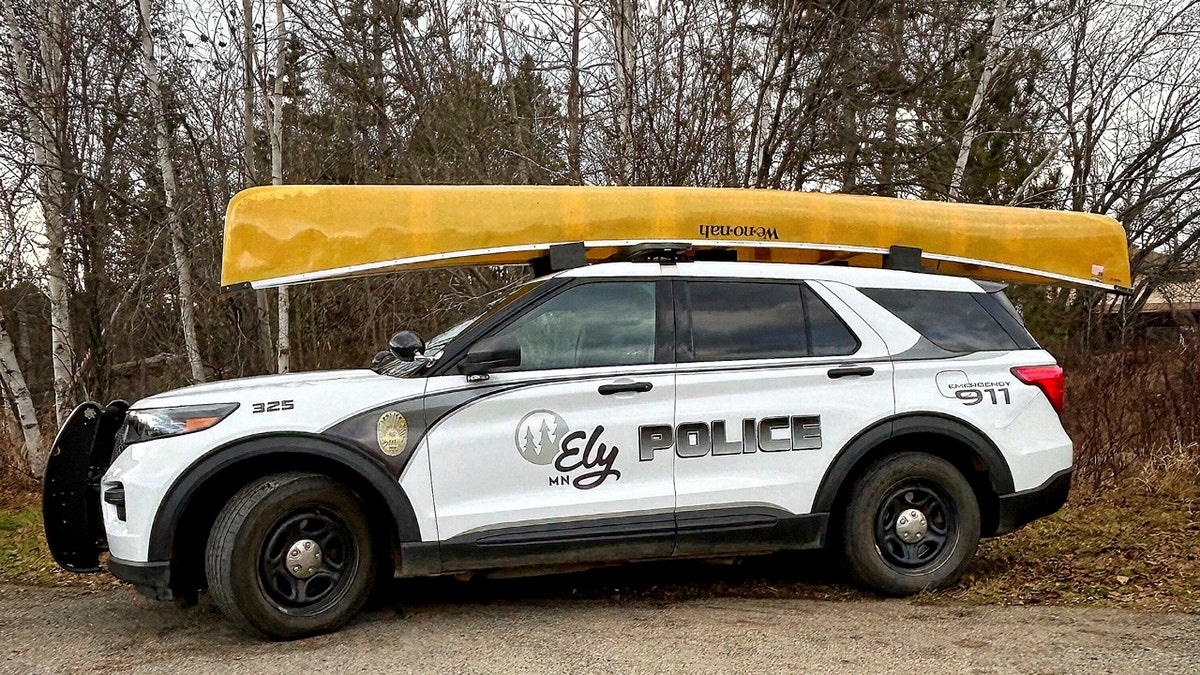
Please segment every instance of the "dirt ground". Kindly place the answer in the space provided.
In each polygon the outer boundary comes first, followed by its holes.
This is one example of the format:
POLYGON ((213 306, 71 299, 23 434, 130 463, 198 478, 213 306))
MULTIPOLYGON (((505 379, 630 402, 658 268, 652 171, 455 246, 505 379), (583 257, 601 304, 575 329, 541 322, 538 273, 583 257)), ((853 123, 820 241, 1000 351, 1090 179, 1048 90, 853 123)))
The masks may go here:
POLYGON ((577 672, 659 673, 664 672, 818 672, 1107 673, 1194 673, 1200 670, 1200 615, 1097 608, 969 606, 908 600, 786 598, 709 596, 677 599, 577 595, 560 581, 547 582, 558 590, 544 592, 544 582, 487 582, 450 587, 441 581, 401 585, 340 633, 289 643, 269 643, 234 631, 208 601, 188 609, 143 599, 127 586, 97 590, 0 585, 0 673, 160 671, 177 675, 234 670, 265 673, 346 672, 434 672, 457 673, 577 672))

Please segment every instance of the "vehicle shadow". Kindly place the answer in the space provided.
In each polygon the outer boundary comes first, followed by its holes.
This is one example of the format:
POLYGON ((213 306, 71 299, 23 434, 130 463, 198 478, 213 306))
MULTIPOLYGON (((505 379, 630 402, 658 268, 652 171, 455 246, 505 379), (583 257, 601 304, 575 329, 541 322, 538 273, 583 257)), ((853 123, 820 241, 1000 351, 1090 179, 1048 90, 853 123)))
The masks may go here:
POLYGON ((578 571, 552 572, 531 576, 494 578, 482 573, 473 574, 469 579, 453 576, 392 580, 378 588, 370 606, 375 609, 393 608, 399 611, 431 605, 543 601, 670 602, 717 597, 844 599, 873 597, 851 586, 836 556, 824 551, 778 553, 770 555, 710 560, 671 560, 623 564, 578 571))

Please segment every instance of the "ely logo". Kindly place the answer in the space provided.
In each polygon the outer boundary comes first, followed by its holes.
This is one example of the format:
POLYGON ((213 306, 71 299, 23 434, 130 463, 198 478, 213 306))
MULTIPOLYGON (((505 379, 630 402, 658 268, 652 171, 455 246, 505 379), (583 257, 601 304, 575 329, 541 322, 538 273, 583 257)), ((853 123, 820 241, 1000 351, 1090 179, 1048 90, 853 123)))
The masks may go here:
POLYGON ((615 446, 610 447, 599 440, 605 428, 598 424, 590 434, 580 430, 572 431, 564 419, 555 412, 543 409, 530 412, 521 419, 515 431, 514 440, 517 451, 526 460, 536 465, 552 465, 561 475, 549 477, 550 485, 571 485, 578 489, 589 489, 599 486, 609 477, 619 480, 621 472, 613 467, 620 450, 615 446), (571 475, 581 469, 585 471, 571 475))

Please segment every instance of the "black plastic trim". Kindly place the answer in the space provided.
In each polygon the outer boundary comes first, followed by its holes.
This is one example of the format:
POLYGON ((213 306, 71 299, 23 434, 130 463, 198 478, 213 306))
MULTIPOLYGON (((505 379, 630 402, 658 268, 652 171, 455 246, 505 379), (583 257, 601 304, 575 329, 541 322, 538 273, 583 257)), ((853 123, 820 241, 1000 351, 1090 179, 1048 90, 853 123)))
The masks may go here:
POLYGON ((527 525, 500 527, 462 534, 442 542, 440 548, 443 571, 461 571, 501 567, 574 564, 670 557, 675 546, 675 518, 671 512, 640 514, 582 520, 574 519, 527 525))
MULTIPOLYGON (((213 450, 186 469, 166 493, 155 516, 150 535, 148 557, 158 560, 171 559, 178 522, 193 498, 210 478, 243 461, 268 456, 311 456, 336 462, 366 481, 386 503, 400 542, 420 540, 419 527, 411 504, 403 490, 384 464, 367 449, 346 439, 306 433, 270 433, 239 439, 213 450)), ((288 462, 280 461, 280 470, 287 469, 288 462)))
POLYGON ((110 573, 118 579, 133 584, 141 594, 151 599, 164 601, 174 599, 174 595, 170 587, 170 571, 171 565, 169 561, 157 561, 143 562, 129 561, 110 556, 107 561, 107 566, 110 573))
POLYGON ((996 494, 1001 495, 1013 492, 1013 481, 1011 471, 1001 452, 987 436, 967 422, 944 414, 927 412, 923 413, 907 413, 882 420, 861 432, 841 449, 829 466, 819 486, 812 510, 816 512, 830 512, 843 484, 856 468, 861 460, 882 443, 905 435, 917 433, 930 433, 948 437, 965 444, 987 469, 991 487, 996 494))
POLYGON ((1001 535, 1011 532, 1032 521, 1055 513, 1065 504, 1070 490, 1073 469, 1069 468, 1055 473, 1040 486, 1027 490, 1001 495, 999 499, 999 514, 998 525, 994 535, 1001 535))
POLYGON ((100 479, 112 461, 115 436, 125 413, 123 402, 115 402, 107 407, 88 401, 76 407, 61 428, 52 445, 46 468, 42 503, 45 535, 48 547, 57 564, 75 573, 100 572, 99 554, 108 549, 101 511, 100 479))
MULTIPOLYGON (((570 519, 533 524, 484 529, 459 535, 441 543, 440 554, 444 572, 510 567, 633 561, 674 557, 695 557, 767 553, 780 550, 818 548, 824 544, 829 517, 827 513, 795 514, 771 506, 739 506, 685 511, 613 516, 584 520, 570 519)), ((402 547, 421 558, 411 565, 403 561, 402 576, 429 573, 430 553, 426 543, 402 547)))

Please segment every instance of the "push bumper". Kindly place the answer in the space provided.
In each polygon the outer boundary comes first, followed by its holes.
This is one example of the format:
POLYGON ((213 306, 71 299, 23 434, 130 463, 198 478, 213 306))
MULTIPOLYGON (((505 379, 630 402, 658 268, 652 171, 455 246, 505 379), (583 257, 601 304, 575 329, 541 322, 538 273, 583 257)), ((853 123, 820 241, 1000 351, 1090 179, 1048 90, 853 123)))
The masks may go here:
POLYGON ((47 463, 43 493, 43 510, 44 530, 49 550, 58 564, 72 572, 87 573, 100 571, 99 555, 108 548, 101 514, 100 479, 113 459, 114 439, 128 406, 124 401, 115 401, 105 408, 94 402, 85 402, 74 410, 56 437, 47 463))
POLYGON ((109 556, 107 563, 109 572, 123 581, 133 584, 142 595, 148 598, 156 600, 173 600, 174 596, 170 588, 170 561, 160 561, 140 562, 124 560, 109 556))
POLYGON ((999 496, 998 526, 994 534, 999 535, 1009 533, 1034 520, 1054 513, 1060 509, 1066 501, 1070 489, 1072 470, 1068 468, 1054 474, 1040 486, 1027 490, 999 496))

